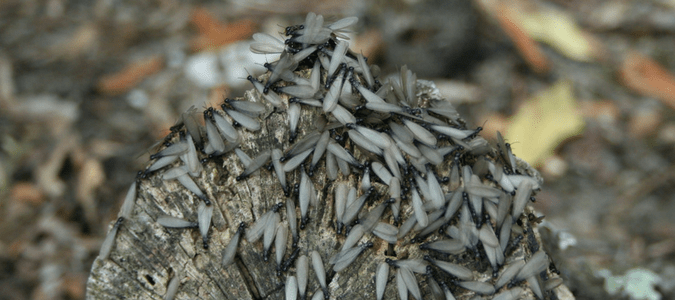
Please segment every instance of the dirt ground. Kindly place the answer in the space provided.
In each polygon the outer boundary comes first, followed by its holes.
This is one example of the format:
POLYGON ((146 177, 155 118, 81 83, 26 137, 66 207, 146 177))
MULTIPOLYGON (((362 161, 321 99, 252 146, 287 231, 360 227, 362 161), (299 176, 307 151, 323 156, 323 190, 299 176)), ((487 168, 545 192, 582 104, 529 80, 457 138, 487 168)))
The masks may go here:
MULTIPOLYGON (((382 77, 405 64, 421 79, 433 80, 471 125, 484 127, 482 135, 494 139, 496 130, 509 132, 531 99, 561 82, 572 88, 568 97, 575 103, 568 115, 584 126, 568 134, 555 130, 510 140, 516 153, 534 143, 549 143, 553 150, 529 163, 538 165, 546 182, 534 205, 545 217, 543 225, 558 269, 578 299, 629 299, 628 292, 639 290, 645 294, 632 294, 635 299, 673 299, 675 288, 675 90, 675 0, 630 1, 534 0, 497 1, 419 0, 362 3, 354 0, 322 3, 301 0, 209 1, 123 1, 7 0, 0 3, 0 299, 83 299, 88 272, 111 222, 115 219, 123 198, 137 171, 145 168, 151 148, 188 107, 216 105, 226 96, 239 96, 249 87, 245 72, 261 74, 266 57, 249 55, 250 36, 256 32, 281 32, 285 26, 301 23, 309 10, 330 17, 359 16, 349 48, 367 55, 371 64, 380 64, 382 77)), ((536 124, 572 122, 557 114, 535 113, 536 124)))

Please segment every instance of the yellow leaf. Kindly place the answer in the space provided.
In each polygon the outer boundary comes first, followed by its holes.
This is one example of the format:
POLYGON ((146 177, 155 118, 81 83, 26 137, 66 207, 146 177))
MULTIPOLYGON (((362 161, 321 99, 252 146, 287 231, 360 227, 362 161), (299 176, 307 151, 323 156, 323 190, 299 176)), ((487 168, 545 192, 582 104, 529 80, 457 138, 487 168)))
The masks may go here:
POLYGON ((563 54, 575 60, 582 61, 590 61, 593 57, 593 51, 592 44, 588 37, 579 27, 571 16, 561 11, 543 10, 536 13, 526 14, 523 15, 522 24, 529 35, 536 40, 546 43, 563 54))
POLYGON ((552 155, 556 147, 564 140, 581 132, 584 126, 584 121, 576 106, 571 83, 566 81, 560 81, 551 87, 528 100, 511 119, 511 123, 506 132, 505 138, 512 144, 513 153, 535 167, 539 166, 546 158, 552 155))

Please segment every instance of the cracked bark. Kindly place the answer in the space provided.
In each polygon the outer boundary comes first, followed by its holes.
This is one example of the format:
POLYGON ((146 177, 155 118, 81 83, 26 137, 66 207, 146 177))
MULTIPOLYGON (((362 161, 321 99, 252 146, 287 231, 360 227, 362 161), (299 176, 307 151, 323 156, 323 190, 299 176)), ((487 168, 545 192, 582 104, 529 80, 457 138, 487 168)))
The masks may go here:
MULTIPOLYGON (((169 281, 177 274, 183 274, 176 299, 283 299, 285 274, 278 277, 273 254, 268 262, 263 261, 262 241, 250 243, 242 236, 238 249, 235 263, 225 267, 221 267, 222 253, 242 221, 250 224, 277 203, 287 200, 274 173, 263 169, 238 183, 235 179, 244 169, 236 155, 232 152, 223 156, 206 162, 201 177, 194 179, 215 205, 209 236, 209 248, 204 250, 198 229, 166 229, 155 222, 159 216, 169 215, 197 221, 198 198, 186 190, 176 181, 161 181, 161 171, 141 180, 132 219, 124 220, 119 230, 109 260, 95 260, 87 284, 87 299, 164 299, 169 281)), ((344 236, 337 237, 333 226, 334 204, 334 184, 326 179, 325 168, 319 168, 312 177, 322 205, 309 210, 310 224, 301 232, 298 246, 305 255, 316 249, 321 255, 326 269, 331 299, 375 299, 374 275, 378 264, 386 258, 387 243, 366 234, 367 239, 374 242, 375 246, 361 254, 350 267, 336 275, 328 263, 329 258, 338 251, 344 240, 344 236)), ((262 151, 274 148, 289 149, 287 124, 283 114, 275 113, 270 106, 263 119, 261 132, 252 133, 241 129, 242 141, 240 148, 253 157, 262 151)), ((396 249, 397 258, 423 256, 416 244, 411 244, 409 237, 399 242, 396 249)), ((298 137, 313 131, 318 110, 304 108, 298 137)), ((528 249, 528 239, 524 237, 506 261, 531 255, 528 249)), ((393 271, 391 272, 385 295, 386 299, 398 299, 393 271)), ((314 272, 310 270, 307 292, 310 296, 320 287, 314 272)), ((554 291, 559 299, 574 299, 563 285, 554 291)), ((423 295, 429 293, 425 276, 417 275, 423 295)), ((472 296, 466 290, 456 289, 456 299, 467 299, 472 296)), ((290 185, 300 180, 297 171, 286 175, 290 185)), ((248 91, 245 96, 248 100, 260 102, 258 94, 248 91)), ((360 182, 353 174, 347 177, 340 176, 339 181, 360 182)), ((368 210, 378 202, 370 201, 363 210, 368 210)), ((290 237, 285 259, 290 255, 290 237)), ((539 235, 535 233, 538 244, 542 245, 539 235)), ((411 214, 409 210, 403 212, 404 217, 411 214)), ((436 96, 427 91, 427 97, 436 96)))

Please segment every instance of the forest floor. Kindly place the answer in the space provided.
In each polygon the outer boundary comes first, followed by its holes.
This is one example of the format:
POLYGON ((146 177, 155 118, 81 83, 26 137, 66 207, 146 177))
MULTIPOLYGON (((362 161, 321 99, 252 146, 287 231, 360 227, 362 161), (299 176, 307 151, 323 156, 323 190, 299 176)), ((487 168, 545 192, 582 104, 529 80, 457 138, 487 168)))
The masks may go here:
POLYGON ((381 65, 383 77, 405 64, 421 79, 433 80, 472 127, 483 126, 482 136, 494 140, 497 129, 505 134, 515 153, 539 168, 546 181, 533 206, 545 217, 542 230, 551 233, 549 240, 557 267, 578 299, 622 299, 639 289, 644 295, 632 294, 634 299, 665 299, 675 297, 675 174, 675 0, 630 1, 530 0, 377 1, 367 4, 354 0, 327 5, 303 0, 210 1, 193 4, 177 1, 28 1, 0 1, 0 292, 0 299, 84 299, 86 279, 102 241, 137 171, 145 167, 153 145, 164 137, 182 112, 193 105, 200 107, 218 105, 224 97, 238 97, 248 88, 247 73, 262 74, 262 63, 273 58, 249 54, 251 34, 262 31, 274 34, 289 25, 300 24, 309 10, 329 17, 359 16, 349 48, 369 57, 369 63, 381 65))

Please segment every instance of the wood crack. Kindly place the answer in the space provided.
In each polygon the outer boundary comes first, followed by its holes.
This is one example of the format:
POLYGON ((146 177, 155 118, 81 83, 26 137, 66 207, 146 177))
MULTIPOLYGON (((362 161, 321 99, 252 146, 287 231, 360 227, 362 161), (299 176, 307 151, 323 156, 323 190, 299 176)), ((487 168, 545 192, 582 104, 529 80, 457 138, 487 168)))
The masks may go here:
POLYGON ((238 254, 235 258, 235 262, 243 277, 244 283, 245 281, 245 286, 253 297, 253 299, 260 300, 258 299, 263 299, 260 294, 260 292, 257 287, 245 263, 239 258, 238 254))

